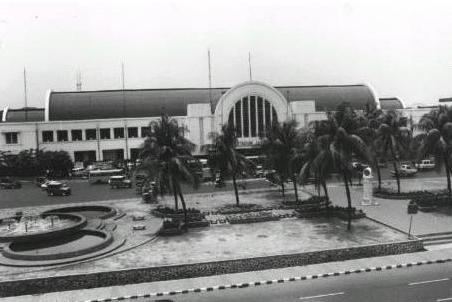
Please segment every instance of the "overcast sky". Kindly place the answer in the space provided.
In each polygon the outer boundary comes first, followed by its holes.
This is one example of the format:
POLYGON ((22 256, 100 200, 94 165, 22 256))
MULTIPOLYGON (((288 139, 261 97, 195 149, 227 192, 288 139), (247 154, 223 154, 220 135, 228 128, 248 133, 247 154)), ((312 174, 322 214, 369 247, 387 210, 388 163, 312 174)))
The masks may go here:
POLYGON ((126 88, 208 87, 207 48, 211 48, 213 86, 227 87, 248 80, 248 51, 252 57, 253 79, 267 82, 272 85, 304 85, 370 83, 381 97, 400 96, 407 104, 434 103, 440 97, 452 96, 452 1, 320 1, 257 0, 253 1, 173 1, 169 0, 125 1, 36 1, 0 0, 0 106, 20 107, 24 105, 23 68, 27 69, 29 106, 43 107, 46 89, 59 91, 76 90, 76 70, 81 70, 83 90, 121 89, 121 61, 125 64, 126 88))

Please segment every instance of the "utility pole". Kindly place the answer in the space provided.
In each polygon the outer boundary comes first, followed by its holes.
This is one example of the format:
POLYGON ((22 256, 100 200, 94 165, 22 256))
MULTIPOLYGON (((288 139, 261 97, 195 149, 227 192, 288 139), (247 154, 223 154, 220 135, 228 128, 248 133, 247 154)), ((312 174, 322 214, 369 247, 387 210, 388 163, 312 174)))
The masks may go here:
POLYGON ((251 56, 250 51, 248 55, 249 71, 249 80, 252 81, 252 69, 251 60, 251 56))
POLYGON ((27 89, 27 83, 26 70, 24 66, 23 76, 24 84, 24 92, 25 114, 25 120, 27 123, 28 119, 28 106, 27 89))
POLYGON ((211 71, 211 58, 210 49, 208 49, 208 71, 209 89, 209 101, 210 105, 211 113, 213 113, 212 94, 211 90, 212 86, 211 71))
POLYGON ((125 148, 125 158, 128 162, 129 158, 128 135, 128 131, 126 117, 126 109, 125 90, 125 79, 124 62, 122 62, 121 64, 121 68, 122 88, 122 100, 123 114, 124 128, 125 148))

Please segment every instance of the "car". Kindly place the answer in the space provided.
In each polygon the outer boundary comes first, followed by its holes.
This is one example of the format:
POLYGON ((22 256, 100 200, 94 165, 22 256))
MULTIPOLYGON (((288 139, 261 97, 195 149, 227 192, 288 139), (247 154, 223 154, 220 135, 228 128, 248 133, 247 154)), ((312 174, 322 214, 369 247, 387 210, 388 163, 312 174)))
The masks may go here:
POLYGON ((111 176, 108 181, 108 184, 109 182, 111 188, 132 188, 132 184, 131 180, 122 175, 117 175, 119 176, 111 176))
MULTIPOLYGON (((399 176, 401 177, 405 177, 414 176, 418 171, 417 169, 408 164, 402 164, 399 169, 399 176)), ((392 176, 396 176, 395 172, 393 169, 391 172, 392 176)))
POLYGON ((21 188, 21 183, 18 181, 10 177, 4 177, 0 179, 0 188, 3 189, 17 189, 21 188))
POLYGON ((88 172, 83 168, 79 167, 77 168, 73 168, 71 171, 72 176, 75 177, 86 177, 88 172))
POLYGON ((71 188, 65 183, 64 183, 57 181, 51 181, 49 182, 48 182, 46 190, 48 195, 51 196, 66 196, 71 195, 71 188))
POLYGON ((432 161, 427 159, 425 160, 420 161, 422 162, 416 163, 415 167, 419 170, 429 170, 435 168, 435 163, 432 161))
POLYGON ((36 177, 35 182, 36 186, 40 188, 41 188, 43 184, 47 182, 48 180, 47 178, 43 176, 38 176, 40 177, 36 177))

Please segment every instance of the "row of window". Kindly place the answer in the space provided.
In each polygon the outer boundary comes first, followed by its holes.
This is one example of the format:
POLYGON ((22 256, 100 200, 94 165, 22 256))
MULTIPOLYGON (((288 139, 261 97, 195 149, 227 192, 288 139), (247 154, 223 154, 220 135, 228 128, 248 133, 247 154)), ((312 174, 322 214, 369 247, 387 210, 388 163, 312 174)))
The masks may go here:
MULTIPOLYGON (((72 141, 79 141, 83 140, 83 131, 85 131, 85 140, 97 140, 98 135, 97 133, 97 129, 93 128, 94 129, 78 129, 70 130, 71 136, 72 141)), ((68 130, 56 130, 56 141, 60 142, 69 141, 68 130)), ((54 131, 42 131, 42 142, 55 142, 54 131)), ((113 128, 113 139, 120 139, 125 137, 125 127, 119 127, 117 128, 113 128)), ((99 128, 99 139, 111 139, 111 128, 99 128)), ((131 127, 127 128, 127 138, 138 138, 138 127, 131 127)), ((148 133, 149 127, 141 127, 141 137, 145 137, 148 133)))
POLYGON ((18 132, 6 132, 8 133, 4 133, 5 141, 6 144, 18 144, 18 132))

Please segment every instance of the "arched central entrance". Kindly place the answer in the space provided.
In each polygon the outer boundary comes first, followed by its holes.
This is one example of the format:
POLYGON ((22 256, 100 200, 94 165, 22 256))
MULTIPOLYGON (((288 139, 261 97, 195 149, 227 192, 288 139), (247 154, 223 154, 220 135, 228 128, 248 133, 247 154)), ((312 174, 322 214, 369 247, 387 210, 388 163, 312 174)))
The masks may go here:
POLYGON ((238 132, 238 136, 246 138, 261 137, 264 133, 264 129, 274 121, 278 120, 276 111, 273 105, 266 99, 260 96, 251 95, 242 98, 236 102, 229 112, 228 123, 234 125, 238 132))
POLYGON ((222 125, 229 123, 233 123, 239 132, 239 136, 243 142, 245 140, 257 141, 264 130, 274 120, 285 121, 289 115, 289 109, 288 102, 278 90, 267 84, 255 81, 247 81, 230 88, 220 99, 217 104, 215 110, 215 118, 216 130, 219 131, 222 125))

